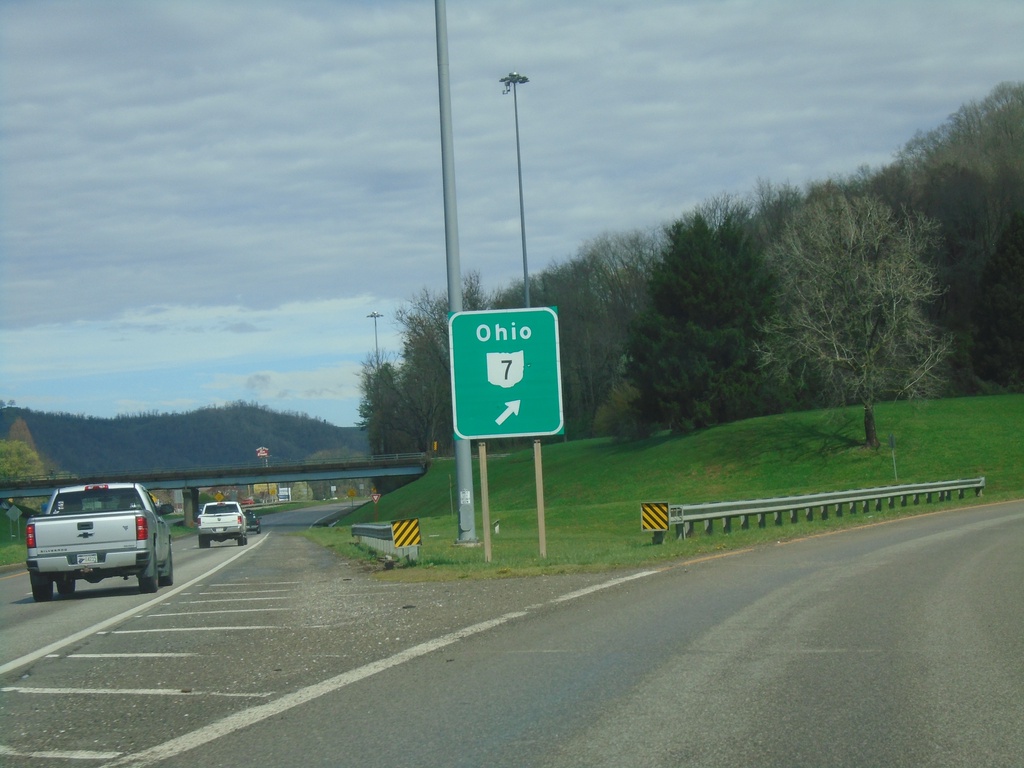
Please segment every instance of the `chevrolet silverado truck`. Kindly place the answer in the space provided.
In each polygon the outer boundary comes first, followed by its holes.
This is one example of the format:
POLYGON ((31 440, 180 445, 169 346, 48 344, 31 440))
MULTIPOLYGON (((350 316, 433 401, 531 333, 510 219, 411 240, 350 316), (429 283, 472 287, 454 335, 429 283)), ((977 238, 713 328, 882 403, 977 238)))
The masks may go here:
POLYGON ((137 578, 141 593, 154 593, 160 587, 173 585, 173 564, 170 529, 162 516, 174 511, 170 504, 157 506, 147 490, 138 483, 109 483, 59 487, 52 495, 43 514, 31 517, 26 524, 27 566, 34 599, 38 602, 51 601, 55 584, 60 595, 68 596, 74 594, 77 580, 97 583, 106 578, 137 578))
POLYGON ((236 540, 239 546, 247 545, 247 525, 245 516, 239 503, 231 501, 205 503, 201 509, 198 525, 199 548, 208 548, 212 541, 219 541, 236 540))

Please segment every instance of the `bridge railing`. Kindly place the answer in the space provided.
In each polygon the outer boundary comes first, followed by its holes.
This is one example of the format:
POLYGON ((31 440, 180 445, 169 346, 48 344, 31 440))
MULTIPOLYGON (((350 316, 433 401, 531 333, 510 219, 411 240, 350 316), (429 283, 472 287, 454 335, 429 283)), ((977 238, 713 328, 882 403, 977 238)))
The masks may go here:
POLYGON ((324 459, 301 461, 257 459, 245 463, 203 467, 132 469, 100 473, 76 473, 64 472, 0 481, 0 497, 48 496, 58 486, 108 482, 141 482, 151 489, 197 487, 201 485, 223 485, 273 481, 294 481, 335 477, 334 472, 345 473, 337 476, 378 475, 399 475, 422 474, 430 463, 427 453, 406 453, 341 459, 324 459))

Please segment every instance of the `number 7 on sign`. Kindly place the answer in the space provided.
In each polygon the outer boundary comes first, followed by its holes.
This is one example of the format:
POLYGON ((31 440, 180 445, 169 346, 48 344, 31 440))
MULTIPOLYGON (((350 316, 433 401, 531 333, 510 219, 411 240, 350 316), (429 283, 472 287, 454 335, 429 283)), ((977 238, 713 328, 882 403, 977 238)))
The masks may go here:
POLYGON ((520 350, 512 353, 498 352, 488 352, 486 356, 488 383, 504 388, 510 388, 522 381, 524 370, 524 352, 520 350))

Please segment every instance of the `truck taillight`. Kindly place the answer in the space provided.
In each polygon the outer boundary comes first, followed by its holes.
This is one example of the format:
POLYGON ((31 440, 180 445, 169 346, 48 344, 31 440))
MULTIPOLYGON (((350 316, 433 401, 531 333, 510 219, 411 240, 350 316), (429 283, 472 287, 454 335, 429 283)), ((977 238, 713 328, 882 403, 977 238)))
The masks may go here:
POLYGON ((35 523, 29 523, 26 527, 26 543, 28 548, 36 548, 36 540, 35 523))
POLYGON ((243 521, 243 516, 238 514, 237 518, 237 522, 240 526, 244 524, 243 521))
POLYGON ((135 522, 136 520, 136 541, 144 541, 148 539, 148 519, 143 515, 136 515, 135 522))

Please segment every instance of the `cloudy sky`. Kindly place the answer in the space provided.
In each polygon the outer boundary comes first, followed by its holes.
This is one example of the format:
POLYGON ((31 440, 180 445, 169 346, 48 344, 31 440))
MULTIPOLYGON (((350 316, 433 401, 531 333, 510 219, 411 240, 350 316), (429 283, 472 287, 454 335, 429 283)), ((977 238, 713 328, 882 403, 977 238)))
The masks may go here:
MULTIPOLYGON (((434 3, 429 0, 0 0, 0 399, 28 408, 105 417, 143 412, 178 412, 240 400, 318 417, 343 427, 356 424, 360 365, 374 349, 374 311, 381 351, 397 352, 394 312, 422 290, 444 294, 446 278, 434 3)), ((518 89, 528 253, 531 271, 571 258, 586 241, 602 234, 659 226, 722 192, 746 196, 759 179, 800 184, 883 164, 918 131, 932 130, 966 102, 983 99, 1000 81, 1024 79, 1024 4, 1017 0, 748 0, 447 0, 447 17, 461 270, 479 272, 488 290, 522 278, 513 103, 498 80, 515 69, 531 80, 518 89)))

